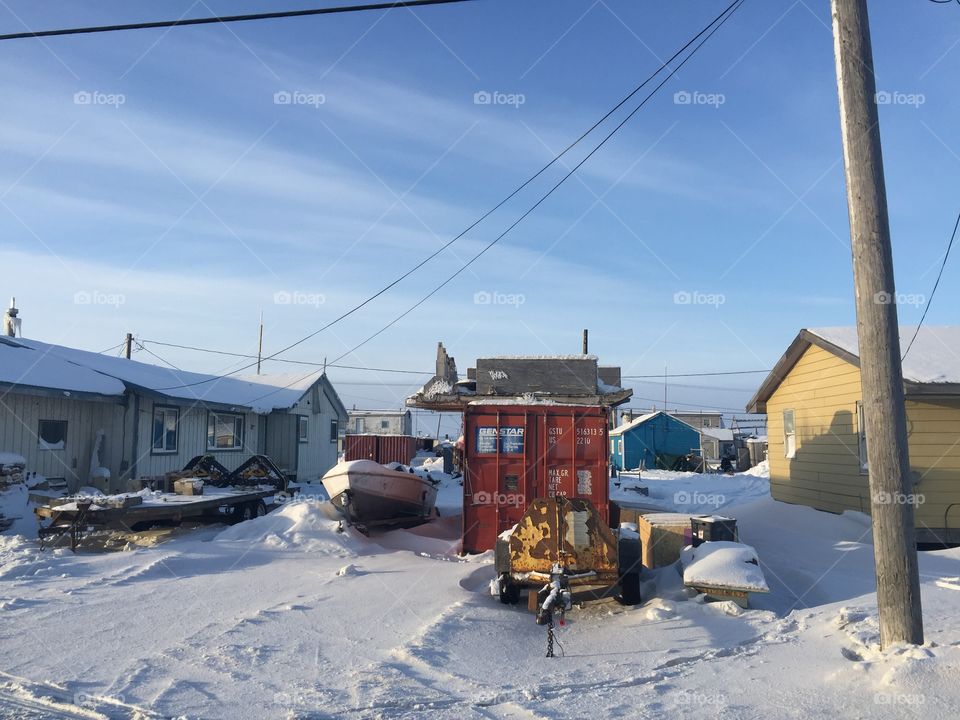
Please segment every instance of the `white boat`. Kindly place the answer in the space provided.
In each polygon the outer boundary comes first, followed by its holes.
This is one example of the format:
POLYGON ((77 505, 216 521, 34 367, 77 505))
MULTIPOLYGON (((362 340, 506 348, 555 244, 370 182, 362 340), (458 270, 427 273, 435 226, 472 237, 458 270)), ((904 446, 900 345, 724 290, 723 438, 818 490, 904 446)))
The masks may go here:
POLYGON ((437 484, 412 473, 389 468, 369 460, 354 460, 340 463, 325 474, 321 480, 334 506, 352 523, 365 524, 399 522, 427 519, 433 510, 437 494, 437 484))

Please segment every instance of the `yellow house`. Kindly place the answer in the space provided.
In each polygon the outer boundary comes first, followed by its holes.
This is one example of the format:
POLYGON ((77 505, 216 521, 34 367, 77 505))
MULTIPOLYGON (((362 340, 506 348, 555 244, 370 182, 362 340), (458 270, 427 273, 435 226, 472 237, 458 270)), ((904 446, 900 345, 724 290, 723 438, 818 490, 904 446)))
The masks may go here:
MULTIPOLYGON (((802 329, 748 404, 748 412, 767 413, 771 493, 774 499, 832 512, 851 510, 871 512, 863 418, 857 334, 855 328, 802 329)), ((960 543, 960 327, 922 327, 903 364, 903 369, 913 485, 908 494, 890 501, 914 503, 918 543, 960 543)), ((901 347, 905 351, 916 328, 902 327, 901 347)))

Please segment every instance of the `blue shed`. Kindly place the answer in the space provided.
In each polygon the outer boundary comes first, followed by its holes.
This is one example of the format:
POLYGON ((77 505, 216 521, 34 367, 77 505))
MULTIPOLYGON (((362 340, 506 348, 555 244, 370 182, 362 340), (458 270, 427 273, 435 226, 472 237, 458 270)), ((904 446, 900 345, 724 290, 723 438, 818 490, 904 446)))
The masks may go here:
POLYGON ((642 467, 646 468, 669 467, 677 457, 699 452, 700 444, 700 434, 694 427, 663 412, 659 411, 640 416, 610 431, 611 453, 611 466, 621 470, 632 470, 642 467))

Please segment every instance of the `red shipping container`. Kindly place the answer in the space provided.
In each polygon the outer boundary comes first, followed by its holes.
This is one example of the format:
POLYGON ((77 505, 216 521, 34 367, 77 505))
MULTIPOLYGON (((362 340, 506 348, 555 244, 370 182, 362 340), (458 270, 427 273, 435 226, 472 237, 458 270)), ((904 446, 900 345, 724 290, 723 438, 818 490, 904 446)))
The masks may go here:
POLYGON ((388 464, 394 462, 409 465, 416 452, 417 439, 411 436, 360 434, 358 435, 346 435, 344 443, 344 457, 347 461, 364 459, 371 460, 380 464, 388 464))
POLYGON ((497 535, 517 524, 533 499, 560 496, 583 498, 590 500, 606 523, 610 520, 609 491, 608 409, 599 406, 490 404, 467 406, 464 416, 465 440, 465 461, 463 515, 463 552, 476 553, 494 549, 497 535))

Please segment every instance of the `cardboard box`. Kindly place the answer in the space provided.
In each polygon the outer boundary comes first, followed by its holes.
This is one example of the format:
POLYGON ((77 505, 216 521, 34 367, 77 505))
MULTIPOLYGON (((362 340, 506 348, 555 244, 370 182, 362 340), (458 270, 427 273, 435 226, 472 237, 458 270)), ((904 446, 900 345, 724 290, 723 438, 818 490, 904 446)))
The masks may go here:
POLYGON ((691 519, 696 516, 678 513, 652 513, 641 516, 636 520, 641 544, 641 557, 643 566, 652 569, 672 564, 679 560, 681 549, 691 543, 691 519))
POLYGON ((190 478, 188 479, 179 479, 174 481, 174 490, 177 495, 203 495, 203 481, 196 479, 190 478))

